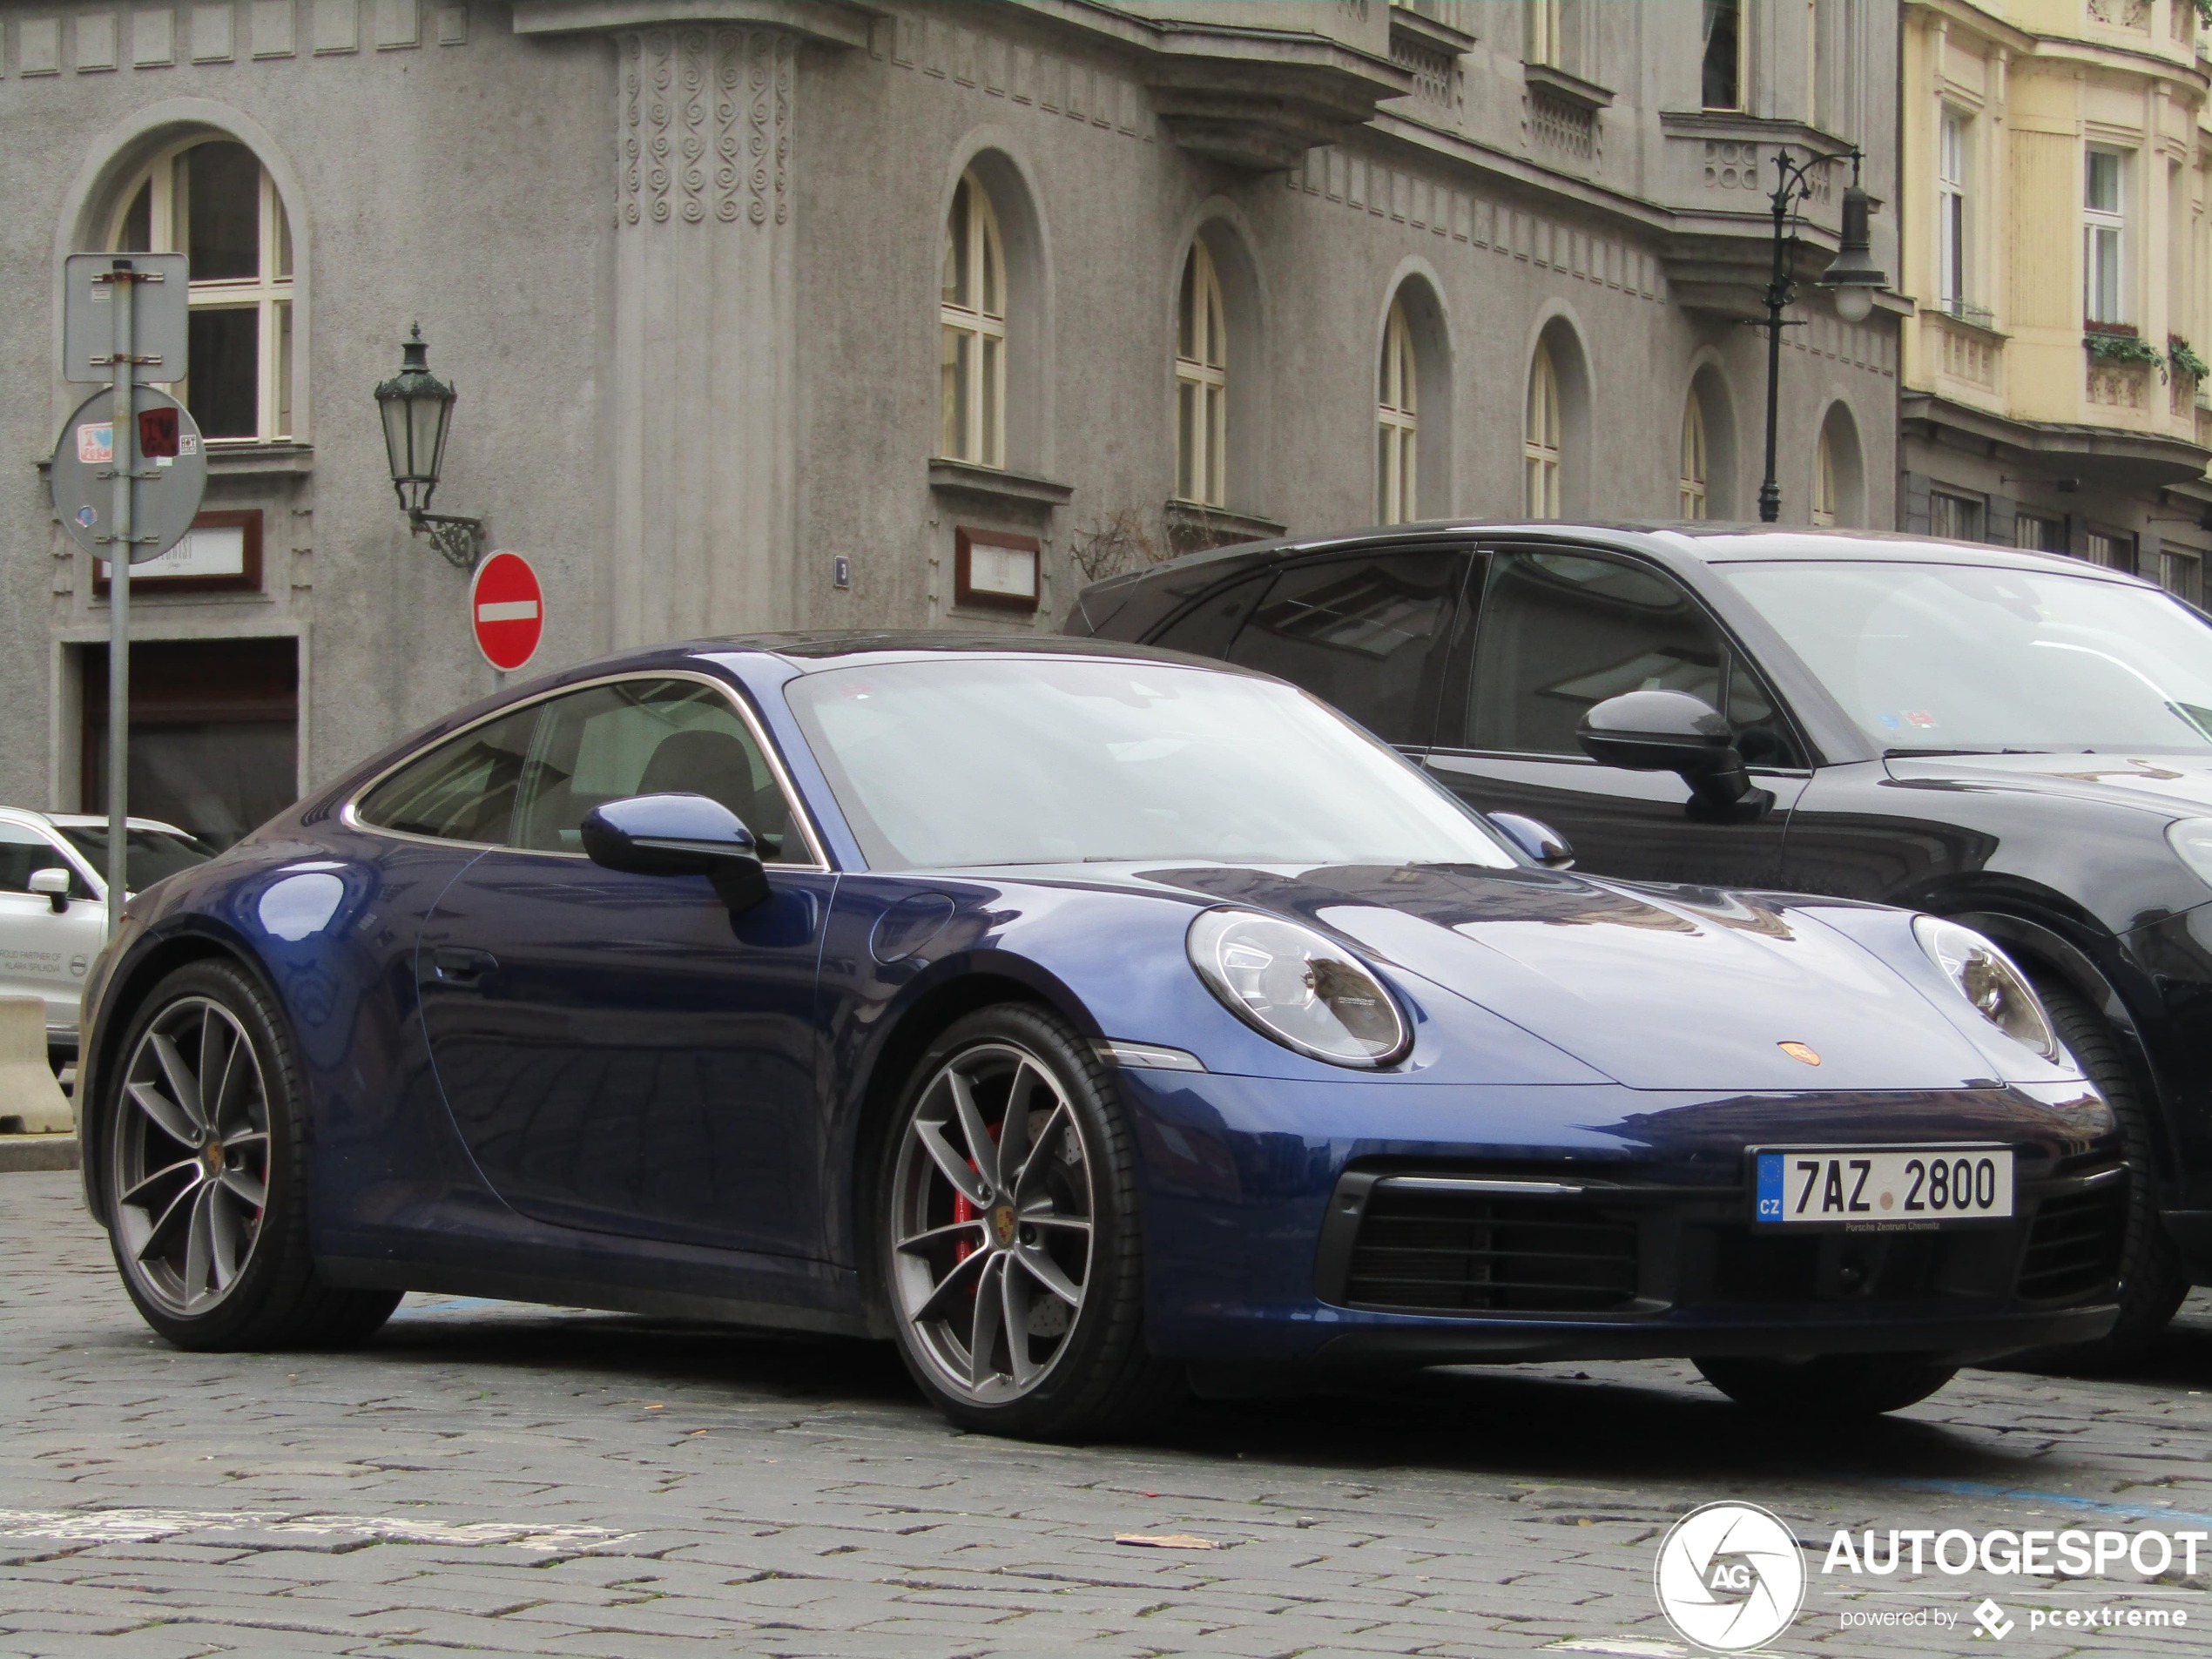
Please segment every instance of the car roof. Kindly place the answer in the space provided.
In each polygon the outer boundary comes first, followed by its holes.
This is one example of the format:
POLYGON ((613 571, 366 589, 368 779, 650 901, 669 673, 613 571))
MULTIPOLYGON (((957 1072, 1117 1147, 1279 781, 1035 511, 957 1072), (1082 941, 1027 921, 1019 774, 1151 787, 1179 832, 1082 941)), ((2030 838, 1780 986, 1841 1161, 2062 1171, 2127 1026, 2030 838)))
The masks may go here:
POLYGON ((1896 532, 1717 522, 1499 520, 1448 519, 1405 523, 1332 535, 1247 543, 1198 552, 1102 581, 1083 590, 1088 595, 1109 593, 1170 571, 1195 573, 1216 564, 1225 577, 1234 569, 1286 558, 1433 539, 1477 537, 1487 540, 1554 541, 1646 553, 1674 563, 1716 565, 1750 562, 1845 560, 1979 565, 2045 570, 2114 582, 2154 586, 2130 574, 2108 570, 2070 556, 1896 532))
POLYGON ((698 655, 753 653, 774 657, 804 674, 864 662, 922 661, 952 656, 982 658, 1089 658, 1152 660, 1201 666, 1218 671, 1250 673, 1233 665, 1163 647, 1060 635, 886 630, 882 631, 828 631, 751 635, 689 642, 680 646, 655 649, 656 658, 670 651, 698 655))

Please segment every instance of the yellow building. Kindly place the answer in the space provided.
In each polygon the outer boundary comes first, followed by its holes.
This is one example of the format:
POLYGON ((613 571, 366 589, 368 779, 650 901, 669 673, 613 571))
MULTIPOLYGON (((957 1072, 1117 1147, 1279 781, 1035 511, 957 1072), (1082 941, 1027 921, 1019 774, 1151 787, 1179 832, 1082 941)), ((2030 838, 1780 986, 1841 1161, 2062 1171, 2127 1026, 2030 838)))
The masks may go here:
POLYGON ((1903 332, 1899 516, 1903 529, 2073 553, 2159 579, 2195 601, 2204 598, 2203 560, 2212 552, 2212 419, 2204 362, 2212 357, 2206 167, 2212 160, 2207 106, 2209 39, 2193 0, 1912 0, 1904 7, 1900 100, 1902 288, 1918 306, 1903 332))

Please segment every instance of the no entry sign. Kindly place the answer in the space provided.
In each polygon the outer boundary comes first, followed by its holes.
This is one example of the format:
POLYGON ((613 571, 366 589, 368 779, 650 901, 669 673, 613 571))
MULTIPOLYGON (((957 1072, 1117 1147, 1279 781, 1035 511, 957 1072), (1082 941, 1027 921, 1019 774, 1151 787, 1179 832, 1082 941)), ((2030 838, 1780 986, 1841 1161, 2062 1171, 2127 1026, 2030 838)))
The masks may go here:
POLYGON ((509 672, 519 669, 532 658, 542 638, 543 618, 543 591, 533 568, 520 554, 500 550, 490 555, 475 570, 470 590, 470 613, 475 638, 485 659, 496 669, 509 672))

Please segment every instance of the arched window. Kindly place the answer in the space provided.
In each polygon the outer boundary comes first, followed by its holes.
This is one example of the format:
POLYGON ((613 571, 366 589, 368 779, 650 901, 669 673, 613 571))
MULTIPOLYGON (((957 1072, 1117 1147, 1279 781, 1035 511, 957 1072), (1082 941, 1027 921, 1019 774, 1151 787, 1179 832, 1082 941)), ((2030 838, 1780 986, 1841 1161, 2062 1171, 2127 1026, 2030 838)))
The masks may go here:
POLYGON ((1811 523, 1817 527, 1834 527, 1837 523, 1837 480, 1834 454, 1829 432, 1824 426, 1817 441, 1811 492, 1811 523))
POLYGON ((271 442, 289 437, 293 433, 293 263, 291 230, 283 204, 267 172, 248 147, 232 139, 206 138, 172 147, 158 155, 125 192, 108 239, 116 253, 182 252, 190 259, 189 379, 172 388, 209 440, 271 442))
POLYGON ((941 303, 941 455, 996 469, 1005 466, 1007 276, 1002 241, 990 196, 971 170, 959 182, 948 215, 944 243, 941 303))
POLYGON ((1524 454, 1527 512, 1531 518, 1546 519, 1560 516, 1562 427, 1558 381, 1548 345, 1539 344, 1531 366, 1524 431, 1524 454))
POLYGON ((1703 519, 1708 516, 1709 475, 1707 435, 1701 401, 1694 391, 1686 401, 1681 437, 1680 474, 1678 482, 1680 516, 1685 519, 1703 519))
POLYGON ((1393 302, 1388 314, 1379 368, 1378 404, 1378 518, 1383 523, 1404 523, 1418 518, 1418 374, 1413 331, 1401 302, 1393 302))
POLYGON ((1221 287, 1212 257, 1203 239, 1196 239, 1187 255, 1179 289, 1176 368, 1177 463, 1176 493, 1183 500, 1222 506, 1227 502, 1227 334, 1221 287))

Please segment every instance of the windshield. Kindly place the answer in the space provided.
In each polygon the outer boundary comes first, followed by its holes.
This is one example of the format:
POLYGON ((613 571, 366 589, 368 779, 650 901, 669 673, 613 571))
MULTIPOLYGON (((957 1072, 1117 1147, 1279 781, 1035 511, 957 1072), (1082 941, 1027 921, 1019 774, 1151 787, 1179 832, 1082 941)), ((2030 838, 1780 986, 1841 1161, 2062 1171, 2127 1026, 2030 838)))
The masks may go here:
MULTIPOLYGON (((154 882, 203 862, 214 855, 214 849, 192 837, 179 833, 141 829, 126 830, 125 850, 128 887, 132 893, 143 892, 154 882)), ((61 832, 105 879, 107 872, 108 831, 105 826, 62 826, 61 832)))
POLYGON ((1900 563, 1778 563, 1730 565, 1727 574, 1875 743, 1887 752, 2183 752, 2212 750, 2212 625, 2176 600, 2148 588, 2053 571, 1900 563))
POLYGON ((1278 683, 1168 663, 1058 658, 959 658, 826 671, 792 681, 786 695, 872 867, 880 869, 1144 859, 1265 863, 1443 863, 1508 867, 1514 860, 1474 817, 1407 763, 1297 690, 1278 683))

